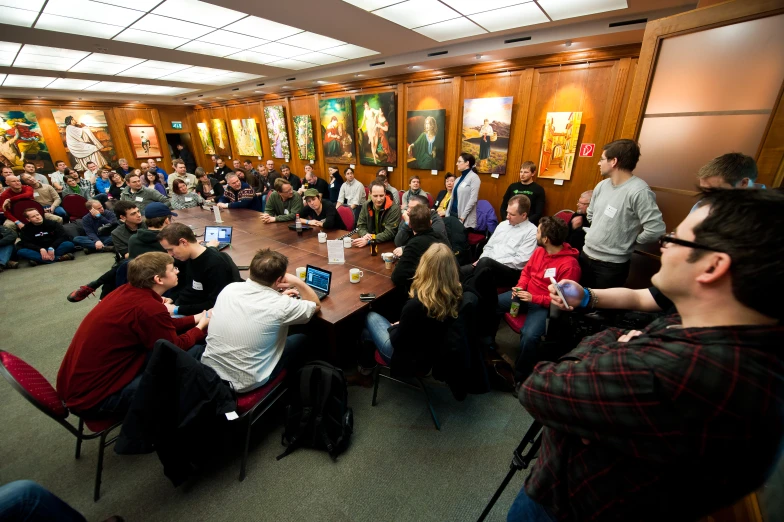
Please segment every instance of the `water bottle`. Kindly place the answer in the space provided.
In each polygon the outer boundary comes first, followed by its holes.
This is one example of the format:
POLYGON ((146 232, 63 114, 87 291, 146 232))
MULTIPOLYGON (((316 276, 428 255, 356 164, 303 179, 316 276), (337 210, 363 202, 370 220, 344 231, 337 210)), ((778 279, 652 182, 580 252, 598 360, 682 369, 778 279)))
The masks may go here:
POLYGON ((300 215, 296 213, 295 221, 295 225, 297 234, 302 237, 303 231, 302 224, 300 220, 300 215))

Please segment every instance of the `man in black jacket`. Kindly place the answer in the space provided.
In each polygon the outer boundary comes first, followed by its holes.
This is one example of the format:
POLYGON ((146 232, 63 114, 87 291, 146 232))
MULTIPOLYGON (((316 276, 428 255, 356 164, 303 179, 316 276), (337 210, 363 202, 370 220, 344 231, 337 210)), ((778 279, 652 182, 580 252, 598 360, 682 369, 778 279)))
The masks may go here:
POLYGON ((17 254, 20 259, 27 259, 31 266, 35 266, 39 264, 47 264, 59 261, 69 261, 74 259, 73 253, 76 247, 69 239, 62 225, 50 220, 45 220, 36 209, 26 209, 24 213, 29 222, 21 231, 21 239, 17 254))
POLYGON ((231 168, 227 166, 222 158, 218 157, 216 163, 214 172, 214 176, 218 181, 221 185, 227 185, 226 176, 232 172, 231 168))
POLYGON ((429 208, 426 203, 409 207, 409 226, 413 233, 413 237, 407 244, 391 276, 392 281, 395 286, 408 292, 420 260, 422 256, 432 244, 437 243, 448 244, 444 237, 433 230, 429 208))
POLYGON ((589 227, 590 225, 587 219, 587 210, 594 190, 588 190, 581 194, 577 204, 577 211, 572 215, 570 220, 567 224, 569 229, 568 235, 566 241, 571 246, 581 252, 585 241, 585 227, 589 227))
POLYGON ((543 215, 545 203, 545 190, 533 180, 537 170, 536 166, 533 162, 527 161, 522 164, 520 172, 520 181, 511 184, 508 188, 503 197, 500 216, 506 216, 508 203, 511 198, 517 195, 523 194, 529 198, 531 205, 528 220, 535 225, 538 225, 539 220, 543 215))
POLYGON ((190 173, 194 172, 197 166, 193 156, 189 150, 181 143, 175 145, 179 152, 179 158, 185 163, 186 167, 186 172, 190 173))
MULTIPOLYGON (((414 236, 413 231, 409 225, 409 213, 410 209, 417 205, 423 205, 428 206, 429 202, 426 196, 420 195, 413 195, 409 198, 408 209, 401 213, 401 222, 394 240, 396 247, 393 252, 398 258, 402 257, 405 246, 414 236)), ((450 244, 443 219, 438 214, 435 210, 431 210, 430 215, 431 225, 436 234, 442 237, 444 243, 450 244)))
POLYGON ((312 189, 316 189, 322 196, 322 200, 330 200, 329 185, 326 181, 315 174, 311 165, 304 165, 305 172, 303 184, 298 191, 302 195, 304 195, 305 190, 312 189))

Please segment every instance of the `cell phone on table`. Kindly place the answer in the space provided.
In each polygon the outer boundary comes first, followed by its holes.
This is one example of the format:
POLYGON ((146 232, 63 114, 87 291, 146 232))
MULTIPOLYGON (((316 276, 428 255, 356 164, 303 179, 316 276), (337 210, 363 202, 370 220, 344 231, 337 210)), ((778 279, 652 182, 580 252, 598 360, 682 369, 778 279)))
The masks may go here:
POLYGON ((558 295, 564 304, 564 305, 568 307, 569 306, 563 294, 560 286, 556 281, 554 277, 550 277, 549 279, 554 286, 558 295))
POLYGON ((375 299, 376 298, 376 294, 372 293, 361 293, 360 296, 360 300, 363 301, 371 301, 375 299))

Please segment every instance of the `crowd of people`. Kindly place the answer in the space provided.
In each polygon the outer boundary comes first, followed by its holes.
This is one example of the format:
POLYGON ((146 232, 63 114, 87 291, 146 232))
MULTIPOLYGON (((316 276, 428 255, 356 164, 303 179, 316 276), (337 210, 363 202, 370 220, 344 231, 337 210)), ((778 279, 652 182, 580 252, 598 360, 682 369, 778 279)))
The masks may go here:
POLYGON ((712 160, 697 173, 704 197, 669 235, 651 187, 634 173, 641 151, 633 140, 619 140, 604 145, 598 166, 604 179, 580 197, 568 219, 545 215, 545 189, 535 182, 536 164, 526 161, 502 198, 501 221, 470 260, 466 235, 489 222, 479 202, 480 181, 472 154, 462 153, 435 198, 423 190, 419 176, 412 176, 402 197, 381 168, 366 190, 350 168, 329 167, 329 182, 316 176, 309 164, 302 180, 286 165, 234 161, 231 169, 216 155, 211 174, 198 167, 192 175, 182 160, 176 160, 169 175, 151 161, 122 175, 98 167, 75 178, 60 161, 49 191, 33 172, 3 174, 8 188, 0 196, 4 211, 18 198, 34 196, 45 211, 25 210, 26 224, 7 212, 0 244, 0 267, 13 268, 17 258, 36 264, 73 259, 74 250, 115 252, 116 266, 68 295, 77 302, 101 288, 101 301, 78 326, 57 376, 57 390, 68 408, 87 418, 118 418, 129 409, 154 344, 162 338, 201 362, 204 370, 241 394, 264 385, 283 370, 301 366, 313 341, 300 332, 289 335, 289 327, 308 323, 322 307, 318 295, 299 278, 288 273, 288 258, 268 248, 255 253, 245 281, 230 256, 198 241, 190 227, 175 221, 177 210, 208 204, 259 211, 263 223, 295 220, 326 229, 347 228, 337 209, 348 206, 355 220, 353 248, 388 242, 397 261, 391 276, 400 305, 392 316, 370 311, 358 341, 358 371, 347 378, 349 385, 371 386, 376 352, 386 363, 427 373, 462 314, 468 295, 475 303, 481 349, 492 355, 499 322, 506 312, 523 315, 512 388, 527 411, 544 426, 539 457, 509 512, 509 520, 663 519, 675 513, 695 520, 761 486, 776 460, 784 431, 782 361, 775 351, 784 342, 783 310, 776 300, 784 280, 784 242, 778 233, 784 194, 756 185, 757 171, 753 158, 733 152, 712 160), (567 354, 552 354, 543 339, 553 309, 579 314, 599 308, 667 312, 640 331, 611 328, 586 338, 567 354), (660 242, 662 263, 648 290, 624 289, 635 248, 660 242), (84 233, 70 240, 63 228, 58 188, 87 198, 84 233), (731 452, 745 454, 743 461, 721 458, 731 452))

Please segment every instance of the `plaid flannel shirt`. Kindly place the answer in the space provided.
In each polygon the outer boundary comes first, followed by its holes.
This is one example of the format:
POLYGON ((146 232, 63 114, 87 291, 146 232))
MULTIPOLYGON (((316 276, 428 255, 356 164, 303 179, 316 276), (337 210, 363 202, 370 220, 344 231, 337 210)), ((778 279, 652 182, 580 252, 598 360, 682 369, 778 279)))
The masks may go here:
POLYGON ((694 520, 734 501, 762 485, 780 454, 784 419, 784 326, 735 326, 704 328, 682 328, 677 315, 654 321, 643 333, 625 344, 616 341, 624 332, 614 327, 584 340, 578 347, 557 362, 540 362, 521 388, 520 401, 534 418, 544 423, 541 448, 525 487, 530 497, 553 510, 560 520, 694 520))

